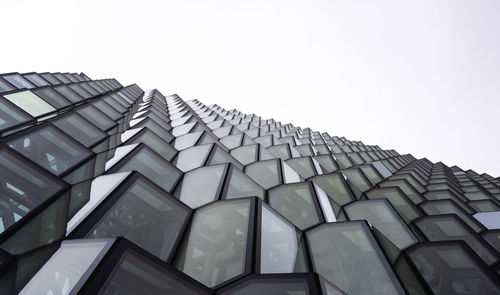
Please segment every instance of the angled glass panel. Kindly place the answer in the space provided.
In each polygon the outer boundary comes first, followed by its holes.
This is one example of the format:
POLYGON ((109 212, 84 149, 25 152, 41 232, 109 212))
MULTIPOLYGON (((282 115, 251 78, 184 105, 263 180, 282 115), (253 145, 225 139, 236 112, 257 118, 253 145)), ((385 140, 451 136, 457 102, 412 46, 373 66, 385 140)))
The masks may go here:
POLYGON ((322 224, 306 233, 313 265, 315 271, 348 294, 406 294, 378 246, 367 225, 363 222, 352 221, 346 222, 322 224))
POLYGON ((230 135, 220 139, 220 142, 229 149, 232 149, 241 145, 242 143, 243 134, 236 134, 234 135, 230 135))
POLYGON ((143 145, 138 152, 122 160, 123 164, 119 163, 119 168, 114 167, 112 172, 118 172, 131 171, 135 170, 139 172, 168 192, 170 192, 181 176, 182 172, 180 171, 165 159, 150 149, 143 145))
POLYGON ((0 152, 0 182, 1 186, 0 211, 0 234, 8 228, 55 193, 63 189, 63 183, 39 170, 34 168, 25 161, 19 159, 7 149, 2 149, 0 152))
POLYGON ((47 124, 45 127, 34 130, 30 133, 19 136, 7 142, 9 146, 27 157, 54 174, 58 175, 62 174, 84 159, 93 154, 89 151, 72 140, 57 129, 47 124))
POLYGON ((182 186, 180 194, 180 200, 192 208, 196 208, 218 199, 224 178, 226 169, 226 165, 218 165, 216 166, 212 166, 202 167, 186 173, 183 178, 182 182, 182 186))
POLYGON ((371 162, 371 163, 378 171, 384 178, 388 178, 388 177, 392 176, 392 174, 390 170, 388 169, 387 168, 382 162, 378 161, 373 161, 375 162, 371 162))
POLYGON ((51 88, 49 87, 43 87, 45 88, 35 89, 31 91, 40 97, 48 103, 56 108, 62 108, 72 104, 71 101, 70 101, 60 94, 51 88))
POLYGON ((230 294, 235 295, 243 295, 266 294, 300 295, 305 295, 312 294, 309 290, 307 279, 294 277, 292 278, 272 278, 258 277, 260 278, 248 279, 241 283, 234 283, 235 286, 217 294, 226 295, 230 294))
POLYGON ((146 127, 161 137, 161 138, 170 143, 175 137, 172 135, 167 131, 168 127, 160 125, 159 123, 150 118, 146 118, 146 119, 137 124, 138 125, 133 127, 139 127, 143 126, 146 127))
POLYGON ((236 160, 235 158, 230 155, 219 146, 217 145, 216 144, 209 159, 207 165, 213 165, 226 163, 230 163, 242 170, 243 169, 243 165, 236 160))
POLYGON ((500 211, 500 205, 499 205, 492 200, 479 200, 475 201, 472 201, 468 202, 468 205, 478 212, 485 212, 500 211))
POLYGON ((428 201, 420 205, 424 212, 429 215, 450 214, 455 214, 459 217, 476 232, 483 231, 484 227, 457 205, 453 200, 440 200, 428 201))
MULTIPOLYGON (((118 197, 119 199, 104 213, 97 213, 102 216, 88 232, 84 237, 93 238, 115 237, 122 236, 133 242, 163 260, 166 260, 170 255, 174 246, 189 215, 189 209, 179 204, 177 200, 169 194, 140 177, 122 194, 118 197)), ((82 223, 93 221, 89 220, 82 223)))
POLYGON ((238 169, 233 169, 230 170, 225 190, 224 196, 226 199, 230 199, 246 197, 256 196, 263 200, 264 200, 265 193, 264 189, 260 186, 248 176, 242 172, 238 169))
POLYGON ((116 125, 116 122, 111 119, 106 115, 96 108, 93 106, 89 105, 85 107, 78 110, 77 111, 78 113, 95 125, 103 131, 106 131, 116 125))
POLYGON ((410 259, 413 263, 434 294, 498 294, 500 290, 498 283, 498 277, 485 267, 480 264, 481 260, 475 260, 461 244, 449 243, 426 243, 412 249, 408 252, 410 259))
POLYGON ((436 191, 429 191, 424 194, 424 197, 428 200, 445 200, 447 199, 452 200, 465 211, 470 214, 471 214, 475 213, 471 207, 464 203, 464 200, 462 196, 456 194, 449 190, 440 190, 436 191))
POLYGON ((373 166, 368 164, 369 165, 365 165, 359 166, 363 173, 368 179, 373 186, 383 181, 384 180, 373 166))
POLYGON ((410 183, 405 180, 387 180, 379 184, 380 187, 387 187, 396 186, 400 188, 410 199, 414 204, 418 204, 424 201, 425 199, 414 189, 410 183))
POLYGON ((293 158, 286 161, 285 162, 304 179, 306 179, 316 175, 316 172, 311 160, 309 157, 303 157, 299 158, 293 158))
POLYGON ((373 187, 372 186, 369 182, 364 176, 360 170, 356 168, 351 168, 353 169, 348 169, 342 170, 342 172, 346 177, 346 181, 350 187, 355 196, 359 199, 360 198, 362 193, 368 190, 373 187))
POLYGON ((376 229, 375 234, 380 233, 379 240, 392 262, 395 261, 401 250, 402 250, 419 241, 418 240, 391 206, 386 200, 370 200, 366 201, 358 201, 345 206, 344 210, 350 220, 366 220, 376 229))
POLYGON ((71 114, 52 121, 54 125, 76 140, 82 144, 87 147, 91 147, 91 146, 107 137, 107 134, 90 123, 77 113, 73 113, 71 114))
POLYGON ((294 226, 289 223, 285 220, 269 209, 264 205, 262 205, 261 226, 260 265, 260 273, 290 273, 294 271, 295 262, 299 249, 298 235, 294 226))
POLYGON ((335 171, 339 169, 338 168, 335 162, 331 156, 332 155, 322 155, 320 156, 315 156, 314 158, 319 164, 321 168, 323 173, 330 173, 335 171))
POLYGON ((22 76, 19 74, 9 74, 11 75, 6 75, 2 76, 3 78, 19 89, 23 89, 25 88, 30 89, 35 87, 35 85, 30 82, 22 76))
POLYGON ((198 132, 190 133, 182 135, 176 138, 174 142, 174 146, 177 150, 181 150, 194 146, 200 138, 203 133, 204 132, 200 131, 198 132))
POLYGON ((257 161, 257 150, 259 146, 256 144, 254 145, 250 145, 238 147, 232 150, 231 149, 230 155, 231 155, 241 163, 241 164, 246 165, 254 162, 257 161))
POLYGON ((500 229, 500 211, 495 211, 491 212, 482 212, 474 214, 473 217, 486 227, 488 229, 500 229))
POLYGON ((194 214, 190 230, 181 251, 177 257, 176 267, 194 279, 209 287, 213 287, 244 273, 247 265, 246 256, 247 251, 251 251, 251 249, 247 249, 249 232, 250 208, 251 202, 247 199, 245 200, 236 200, 221 202, 199 209, 194 214))
POLYGON ((156 134, 148 129, 144 129, 138 136, 135 136, 130 140, 126 142, 127 144, 132 143, 143 143, 152 149, 170 162, 173 159, 177 152, 177 150, 156 134))
POLYGON ((250 164, 245 167, 245 173, 249 176, 261 186, 265 189, 268 189, 279 184, 280 182, 279 174, 278 169, 278 164, 277 160, 267 160, 265 161, 261 161, 250 164))
POLYGON ((284 162, 281 162, 281 164, 283 175, 283 179, 285 183, 294 183, 299 182, 303 180, 296 171, 292 169, 289 165, 284 162))
POLYGON ((481 234, 482 238, 490 244, 496 251, 500 253, 500 230, 489 230, 485 231, 481 234))
POLYGON ((17 89, 14 86, 6 81, 0 76, 0 93, 11 91, 17 89))
POLYGON ((78 102, 82 100, 82 97, 81 97, 76 93, 68 87, 65 85, 60 85, 52 88, 62 95, 67 99, 74 103, 78 102))
POLYGON ((335 154, 335 157, 336 161, 342 170, 350 167, 354 165, 349 156, 345 153, 338 153, 340 154, 335 154))
MULTIPOLYGON (((95 268, 97 263, 107 251, 111 243, 109 240, 76 240, 63 242, 61 246, 40 270, 23 289, 19 294, 70 294, 81 279, 87 279, 91 271, 95 268)), ((78 291, 78 286, 75 291, 78 291)))
POLYGON ((282 160, 286 160, 291 158, 291 156, 288 144, 280 144, 282 145, 277 145, 268 147, 267 150, 276 157, 282 159, 282 160))
POLYGON ((205 293, 185 280, 179 278, 179 274, 173 273, 168 269, 157 264, 136 252, 131 250, 127 250, 120 259, 120 260, 100 290, 100 294, 124 294, 128 295, 137 294, 180 294, 193 295, 205 293))
POLYGON ((66 223, 68 216, 67 212, 69 200, 69 193, 65 193, 51 203, 39 213, 32 218, 27 220, 25 224, 18 230, 12 233, 8 237, 4 237, 0 247, 12 254, 16 255, 25 253, 45 245, 51 244, 60 239, 64 236, 66 229, 66 223))
MULTIPOLYGON (((197 123, 198 122, 191 122, 193 123, 188 123, 183 125, 177 126, 172 129, 171 132, 173 136, 178 137, 185 134, 190 133, 194 127, 197 123)), ((172 122, 171 122, 171 124, 175 124, 172 122)), ((173 126, 175 125, 171 125, 173 126)))
POLYGON ((482 241, 468 226, 461 222, 457 216, 452 214, 444 215, 425 216, 415 222, 416 226, 420 229, 427 239, 431 241, 456 240, 462 240, 471 247, 472 250, 488 264, 490 265, 494 263, 498 260, 497 254, 482 241))
POLYGON ((97 100, 92 103, 92 105, 96 107, 110 118, 113 120, 117 121, 118 120, 122 117, 122 114, 115 109, 103 100, 97 100))
POLYGON ((206 145, 195 146, 181 151, 177 154, 177 158, 174 162, 179 169, 184 172, 203 166, 210 152, 213 145, 208 144, 206 145))
POLYGON ((408 198, 399 188, 395 187, 388 187, 386 188, 376 188, 369 191, 365 192, 365 196, 369 199, 386 199, 390 202, 393 207, 400 215, 404 219, 406 223, 408 223, 417 218, 421 216, 422 214, 408 198))
POLYGON ((34 117, 37 117, 42 115, 57 110, 41 98, 32 92, 28 90, 26 91, 18 92, 2 96, 20 108, 27 113, 34 117))
POLYGON ((320 219, 318 209, 318 205, 308 183, 300 183, 298 184, 290 184, 278 186, 268 192, 268 197, 269 205, 301 230, 308 228, 320 222, 320 219))
POLYGON ((343 179, 342 175, 337 173, 332 173, 330 174, 322 175, 313 177, 311 180, 317 185, 336 203, 340 205, 346 204, 354 200, 353 196, 349 193, 348 188, 343 179))

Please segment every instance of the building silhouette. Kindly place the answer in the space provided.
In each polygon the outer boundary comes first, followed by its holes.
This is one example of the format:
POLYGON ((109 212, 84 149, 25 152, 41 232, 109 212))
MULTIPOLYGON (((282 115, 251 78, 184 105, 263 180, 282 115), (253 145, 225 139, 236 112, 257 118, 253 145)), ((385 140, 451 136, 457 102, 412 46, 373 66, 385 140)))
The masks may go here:
POLYGON ((205 105, 197 100, 185 101, 177 95, 166 96, 156 90, 144 91, 137 85, 124 86, 114 79, 93 80, 82 73, 7 73, 0 76, 0 294, 249 294, 500 294, 500 178, 423 159, 321 132, 214 105, 205 105))

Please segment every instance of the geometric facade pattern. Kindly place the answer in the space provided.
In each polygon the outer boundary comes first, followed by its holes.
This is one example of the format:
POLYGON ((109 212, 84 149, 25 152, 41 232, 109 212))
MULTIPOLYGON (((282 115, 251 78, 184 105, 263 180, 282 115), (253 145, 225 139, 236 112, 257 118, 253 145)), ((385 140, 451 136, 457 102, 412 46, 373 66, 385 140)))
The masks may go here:
POLYGON ((94 80, 82 73, 7 73, 0 76, 0 294, 406 294, 500 294, 500 178, 438 163, 340 137, 213 105, 207 106, 196 100, 185 101, 176 95, 166 96, 155 90, 145 92, 137 85, 124 86, 114 79, 94 80))

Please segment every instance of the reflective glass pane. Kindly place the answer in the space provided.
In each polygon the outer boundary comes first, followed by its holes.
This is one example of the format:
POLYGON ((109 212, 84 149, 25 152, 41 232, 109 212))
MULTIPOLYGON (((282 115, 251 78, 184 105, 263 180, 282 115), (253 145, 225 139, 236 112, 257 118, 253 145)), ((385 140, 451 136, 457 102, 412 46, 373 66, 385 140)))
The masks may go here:
POLYGON ((261 186, 265 189, 268 189, 279 184, 280 183, 278 171, 278 164, 276 160, 266 160, 268 161, 263 161, 250 164, 245 168, 245 173, 249 176, 261 186))
POLYGON ((250 200, 239 200, 233 201, 220 202, 203 208, 196 211, 192 221, 190 230, 176 264, 177 268, 198 281, 209 287, 215 286, 243 273, 246 265, 247 239, 250 214, 250 200))
POLYGON ((73 141, 57 129, 47 124, 46 126, 8 141, 8 145, 25 156, 56 175, 60 175, 93 153, 73 141))
POLYGON ((54 111, 56 109, 38 96, 32 92, 28 90, 29 91, 24 91, 6 95, 3 96, 17 106, 29 114, 35 117, 54 111))
POLYGON ((218 165, 216 166, 209 166, 200 168, 189 172, 184 175, 182 182, 182 186, 180 194, 180 200, 192 208, 196 208, 203 205, 218 199, 223 180, 225 175, 226 167, 225 165, 218 165))

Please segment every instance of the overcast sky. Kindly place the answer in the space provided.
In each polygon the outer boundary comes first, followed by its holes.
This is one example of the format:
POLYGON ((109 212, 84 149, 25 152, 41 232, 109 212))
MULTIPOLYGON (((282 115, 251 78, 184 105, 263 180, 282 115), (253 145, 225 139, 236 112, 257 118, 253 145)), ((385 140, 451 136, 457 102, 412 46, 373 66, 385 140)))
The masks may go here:
POLYGON ((196 98, 206 104, 216 103, 228 109, 233 108, 320 131, 407 153, 482 173, 500 177, 500 1, 496 0, 342 1, 273 1, 269 0, 169 1, 90 1, 45 1, 2 0, 0 4, 1 46, 0 72, 59 71, 86 72, 92 79, 114 77, 124 84, 136 83, 144 89, 157 88, 165 94, 177 93, 185 100, 196 98))

